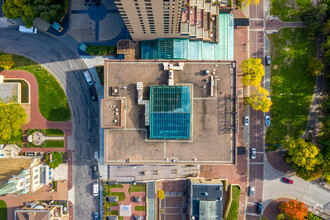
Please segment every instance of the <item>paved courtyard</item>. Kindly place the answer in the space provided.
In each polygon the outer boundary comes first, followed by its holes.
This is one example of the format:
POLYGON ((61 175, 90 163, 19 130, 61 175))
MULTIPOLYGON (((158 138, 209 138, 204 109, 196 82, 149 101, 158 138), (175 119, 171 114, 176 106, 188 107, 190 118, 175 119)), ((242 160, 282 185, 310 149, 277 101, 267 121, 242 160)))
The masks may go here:
POLYGON ((104 1, 97 7, 93 5, 89 6, 88 5, 84 5, 84 1, 80 0, 72 0, 71 21, 71 27, 68 33, 73 37, 79 42, 92 42, 107 41, 115 38, 126 28, 117 9, 112 0, 104 1))

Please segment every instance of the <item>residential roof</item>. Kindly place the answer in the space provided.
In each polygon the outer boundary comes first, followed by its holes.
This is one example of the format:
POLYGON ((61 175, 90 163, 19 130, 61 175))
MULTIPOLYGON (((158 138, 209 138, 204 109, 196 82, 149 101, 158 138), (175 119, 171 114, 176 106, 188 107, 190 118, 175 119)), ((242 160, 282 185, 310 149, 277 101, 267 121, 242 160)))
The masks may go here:
POLYGON ((215 220, 222 219, 223 213, 223 183, 214 183, 210 184, 206 183, 191 183, 190 181, 191 187, 192 214, 196 220, 200 219, 201 220, 210 220, 214 219, 215 220))
POLYGON ((50 218, 50 212, 46 210, 15 210, 16 220, 49 220, 50 218))

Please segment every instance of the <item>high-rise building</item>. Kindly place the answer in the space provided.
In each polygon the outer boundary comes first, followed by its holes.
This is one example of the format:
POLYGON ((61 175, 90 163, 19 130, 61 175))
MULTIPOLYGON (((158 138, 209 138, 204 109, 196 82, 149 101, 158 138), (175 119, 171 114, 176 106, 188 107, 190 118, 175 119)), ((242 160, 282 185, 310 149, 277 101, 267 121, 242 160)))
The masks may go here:
POLYGON ((120 14, 124 22, 134 41, 152 40, 162 38, 189 38, 202 40, 212 42, 219 42, 219 36, 217 28, 219 20, 219 12, 220 8, 227 10, 231 8, 226 4, 216 4, 211 0, 114 0, 120 14))

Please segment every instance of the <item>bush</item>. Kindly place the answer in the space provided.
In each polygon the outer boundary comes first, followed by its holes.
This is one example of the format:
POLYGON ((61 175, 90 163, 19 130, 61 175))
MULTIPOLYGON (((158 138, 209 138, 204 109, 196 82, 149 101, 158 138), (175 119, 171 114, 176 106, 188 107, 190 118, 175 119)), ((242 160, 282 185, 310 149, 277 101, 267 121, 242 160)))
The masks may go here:
POLYGON ((110 47, 106 45, 87 45, 86 53, 88 53, 90 55, 100 55, 115 54, 116 52, 116 47, 114 46, 110 46, 110 47))

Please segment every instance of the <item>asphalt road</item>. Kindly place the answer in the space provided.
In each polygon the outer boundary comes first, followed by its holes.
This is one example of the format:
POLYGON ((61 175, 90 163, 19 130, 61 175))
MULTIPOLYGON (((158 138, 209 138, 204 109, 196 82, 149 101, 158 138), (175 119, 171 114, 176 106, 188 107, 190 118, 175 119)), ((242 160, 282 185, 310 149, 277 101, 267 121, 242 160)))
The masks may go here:
POLYGON ((73 137, 68 139, 68 149, 74 149, 74 199, 74 211, 75 219, 88 219, 87 216, 92 217, 92 212, 99 210, 99 200, 93 197, 92 192, 92 174, 90 168, 93 162, 95 153, 98 149, 99 143, 99 108, 97 102, 92 103, 87 84, 82 75, 82 69, 86 69, 84 62, 74 53, 58 40, 46 34, 40 33, 36 35, 23 34, 17 31, 17 27, 9 29, 0 29, 0 50, 9 53, 13 53, 27 57, 39 63, 53 73, 64 89, 67 95, 71 108, 72 115, 73 137))

